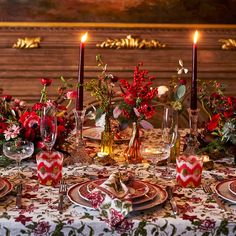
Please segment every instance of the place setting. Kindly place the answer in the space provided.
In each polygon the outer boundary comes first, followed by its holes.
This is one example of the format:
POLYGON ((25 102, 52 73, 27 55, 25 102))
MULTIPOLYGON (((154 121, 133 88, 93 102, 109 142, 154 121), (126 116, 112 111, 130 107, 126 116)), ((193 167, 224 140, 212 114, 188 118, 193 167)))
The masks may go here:
POLYGON ((158 185, 143 181, 133 178, 129 179, 122 177, 116 177, 120 175, 116 173, 117 174, 111 174, 108 178, 93 180, 88 181, 79 183, 72 186, 68 189, 68 197, 72 203, 79 206, 84 207, 88 209, 94 209, 91 198, 94 192, 99 191, 108 196, 113 200, 117 198, 121 201, 129 201, 132 206, 132 212, 141 211, 146 210, 159 205, 165 202, 168 196, 168 195, 165 189, 158 185))

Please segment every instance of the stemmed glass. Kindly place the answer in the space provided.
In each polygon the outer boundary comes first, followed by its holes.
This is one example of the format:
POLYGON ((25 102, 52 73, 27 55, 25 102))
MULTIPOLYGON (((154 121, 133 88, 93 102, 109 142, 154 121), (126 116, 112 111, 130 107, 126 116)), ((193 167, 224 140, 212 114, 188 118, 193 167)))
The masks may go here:
POLYGON ((171 149, 175 144, 177 138, 178 132, 178 111, 174 110, 174 109, 169 107, 165 107, 164 109, 162 127, 162 146, 167 157, 167 166, 161 176, 163 178, 170 179, 175 178, 175 177, 172 173, 169 166, 170 160, 170 153, 171 149))
POLYGON ((51 152, 56 140, 57 134, 57 123, 56 108, 52 106, 45 106, 47 107, 43 107, 41 115, 40 127, 40 131, 41 137, 43 142, 46 147, 47 151, 51 152))
POLYGON ((3 146, 3 151, 4 155, 11 159, 15 160, 18 168, 16 177, 20 179, 21 179, 21 173, 20 166, 21 160, 29 157, 33 154, 34 150, 34 144, 31 142, 27 141, 15 140, 17 141, 12 141, 4 143, 3 146))

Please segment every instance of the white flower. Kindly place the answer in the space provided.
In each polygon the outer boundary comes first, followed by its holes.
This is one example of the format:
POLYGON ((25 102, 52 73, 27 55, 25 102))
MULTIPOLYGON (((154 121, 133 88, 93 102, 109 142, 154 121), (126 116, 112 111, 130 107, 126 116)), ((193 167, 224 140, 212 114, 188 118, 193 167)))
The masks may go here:
POLYGON ((14 123, 13 125, 6 130, 4 132, 4 136, 7 141, 8 141, 12 138, 13 139, 17 137, 19 135, 20 131, 20 127, 15 125, 14 123))
POLYGON ((165 93, 169 91, 168 87, 163 85, 161 86, 159 86, 158 89, 158 97, 160 97, 165 94, 165 93))

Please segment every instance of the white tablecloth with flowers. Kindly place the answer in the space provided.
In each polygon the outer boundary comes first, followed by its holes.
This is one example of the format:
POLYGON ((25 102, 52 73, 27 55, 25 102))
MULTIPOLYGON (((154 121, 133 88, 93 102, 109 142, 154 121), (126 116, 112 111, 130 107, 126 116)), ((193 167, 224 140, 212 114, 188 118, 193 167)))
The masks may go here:
MULTIPOLYGON (((175 186, 174 196, 178 206, 179 212, 179 216, 174 216, 168 201, 152 209, 141 212, 133 212, 128 216, 128 220, 112 231, 108 226, 100 217, 98 211, 85 209, 72 203, 65 197, 65 208, 62 215, 57 209, 59 196, 57 188, 50 187, 39 185, 37 178, 36 164, 32 162, 23 161, 23 171, 26 176, 24 180, 23 199, 23 208, 18 210, 15 206, 15 195, 14 191, 9 194, 0 200, 0 235, 51 235, 55 236, 60 235, 153 235, 236 235, 236 205, 225 203, 225 206, 230 208, 231 212, 225 212, 221 210, 212 198, 204 192, 201 187, 195 189, 181 188, 177 186, 175 181, 168 181, 160 178, 161 173, 165 167, 157 166, 150 164, 142 164, 125 166, 121 165, 106 167, 97 165, 83 166, 77 165, 63 168, 63 174, 69 187, 70 186, 86 179, 106 176, 118 170, 129 170, 134 172, 136 177, 149 182, 158 184, 164 188, 167 184, 175 186)), ((214 173, 225 178, 229 178, 236 177, 236 170, 232 166, 217 164, 213 171, 203 171, 203 180, 215 184, 216 180, 211 177, 210 173, 214 173)), ((16 170, 10 166, 6 169, 1 168, 1 174, 10 180, 16 170)), ((118 146, 115 152, 120 152, 123 144, 118 146)), ((91 149, 92 144, 88 145, 91 149)))

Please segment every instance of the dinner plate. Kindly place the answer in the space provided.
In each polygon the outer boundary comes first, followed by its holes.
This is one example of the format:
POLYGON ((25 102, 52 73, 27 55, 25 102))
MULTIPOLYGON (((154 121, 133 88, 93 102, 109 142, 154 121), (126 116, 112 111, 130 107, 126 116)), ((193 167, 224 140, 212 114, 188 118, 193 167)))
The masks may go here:
POLYGON ((4 197, 6 195, 10 192, 12 191, 13 186, 7 179, 3 178, 4 183, 5 183, 4 187, 0 192, 0 198, 4 197))
MULTIPOLYGON (((133 211, 141 211, 146 210, 161 204, 165 202, 166 200, 168 195, 166 191, 159 186, 158 185, 154 185, 157 191, 157 194, 155 198, 150 201, 141 204, 133 205, 133 211)), ((70 201, 76 205, 83 207, 84 207, 87 209, 94 209, 91 205, 89 201, 87 201, 81 197, 78 193, 80 186, 88 182, 81 182, 70 187, 67 194, 70 201)))
POLYGON ((232 180, 226 180, 221 182, 216 185, 215 189, 217 194, 224 199, 232 203, 235 203, 236 205, 236 196, 230 192, 229 187, 230 184, 236 180, 234 179, 235 180, 230 179, 232 180))
POLYGON ((235 195, 236 195, 236 180, 235 180, 230 183, 229 184, 228 189, 229 187, 230 192, 235 195))
MULTIPOLYGON (((141 197, 148 193, 149 189, 147 185, 143 182, 138 180, 133 180, 128 183, 127 186, 129 190, 129 198, 132 199, 141 197)), ((106 179, 102 179, 98 180, 94 180, 84 185, 87 185, 87 193, 81 185, 82 190, 79 190, 79 194, 81 194, 83 198, 87 199, 86 198, 86 197, 96 186, 97 185, 101 185, 106 179)))
MULTIPOLYGON (((101 134, 103 130, 103 128, 101 127, 92 127, 83 130, 83 137, 86 138, 93 140, 97 140, 97 141, 101 140, 101 134)), ((132 129, 130 128, 128 128, 118 133, 114 136, 114 140, 118 142, 119 141, 129 141, 132 134, 132 129)), ((140 133, 140 136, 142 136, 142 130, 140 133)))

